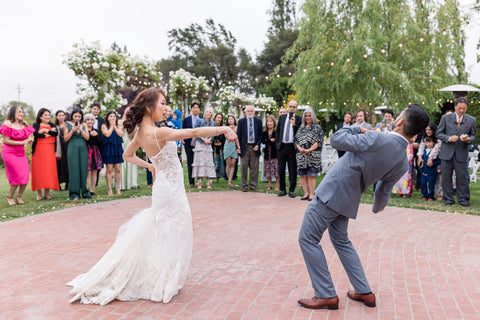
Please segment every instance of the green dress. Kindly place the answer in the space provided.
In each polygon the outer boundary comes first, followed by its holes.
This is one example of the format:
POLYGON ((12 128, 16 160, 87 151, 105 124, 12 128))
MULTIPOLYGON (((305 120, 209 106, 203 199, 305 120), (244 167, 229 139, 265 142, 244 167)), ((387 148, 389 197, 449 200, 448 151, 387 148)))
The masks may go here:
MULTIPOLYGON (((88 168, 88 151, 85 139, 78 132, 74 132, 68 143, 67 152, 67 159, 69 174, 69 199, 72 200, 76 198, 80 198, 80 194, 84 198, 91 198, 91 195, 89 191, 86 187, 86 183, 88 168)), ((72 124, 67 123, 68 132, 72 130, 72 124)))

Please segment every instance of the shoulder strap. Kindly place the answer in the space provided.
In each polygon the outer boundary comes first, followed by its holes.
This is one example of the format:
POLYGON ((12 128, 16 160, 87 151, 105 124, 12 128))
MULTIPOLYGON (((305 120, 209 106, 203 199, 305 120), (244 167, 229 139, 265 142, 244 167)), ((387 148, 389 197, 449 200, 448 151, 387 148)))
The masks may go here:
POLYGON ((158 143, 157 137, 156 134, 157 127, 156 129, 155 127, 154 132, 155 141, 160 152, 161 149, 158 143))

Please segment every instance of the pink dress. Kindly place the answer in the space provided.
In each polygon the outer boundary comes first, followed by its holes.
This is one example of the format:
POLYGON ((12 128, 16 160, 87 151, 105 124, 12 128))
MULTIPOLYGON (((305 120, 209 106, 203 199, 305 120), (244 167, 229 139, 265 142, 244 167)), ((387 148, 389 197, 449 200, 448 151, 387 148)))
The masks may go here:
MULTIPOLYGON (((23 185, 28 183, 29 177, 29 167, 28 160, 25 153, 25 145, 8 145, 3 143, 1 154, 3 162, 5 163, 5 172, 10 185, 23 185)), ((33 127, 29 126, 19 130, 11 128, 3 124, 0 128, 0 134, 10 138, 15 141, 22 141, 24 140, 35 131, 33 127)))

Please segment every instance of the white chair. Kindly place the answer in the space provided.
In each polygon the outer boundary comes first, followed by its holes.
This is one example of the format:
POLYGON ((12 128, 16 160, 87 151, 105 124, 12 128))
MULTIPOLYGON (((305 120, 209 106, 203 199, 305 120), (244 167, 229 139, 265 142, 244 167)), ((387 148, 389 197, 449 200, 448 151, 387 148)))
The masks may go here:
POLYGON ((470 160, 469 159, 468 169, 471 170, 470 177, 470 181, 473 182, 477 182, 480 178, 480 162, 477 160, 479 151, 475 150, 474 152, 470 152, 469 154, 470 160))
POLYGON ((321 154, 322 162, 322 173, 327 173, 329 169, 333 166, 338 159, 338 155, 337 150, 330 146, 331 145, 324 144, 322 150, 322 156, 321 154))

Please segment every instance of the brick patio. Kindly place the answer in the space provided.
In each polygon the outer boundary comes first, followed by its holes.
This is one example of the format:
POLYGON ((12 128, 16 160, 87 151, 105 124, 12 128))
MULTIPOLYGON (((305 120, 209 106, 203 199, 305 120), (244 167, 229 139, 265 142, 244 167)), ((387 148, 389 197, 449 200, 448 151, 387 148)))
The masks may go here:
POLYGON ((351 239, 358 250, 372 288, 377 295, 377 308, 369 308, 345 298, 350 283, 327 237, 322 241, 340 300, 339 310, 335 311, 305 309, 297 305, 298 297, 311 297, 313 292, 297 241, 298 231, 308 202, 270 194, 231 192, 188 193, 193 216, 194 240, 193 256, 185 288, 169 304, 155 303, 148 301, 121 302, 115 301, 103 307, 95 305, 69 304, 69 288, 65 283, 87 270, 98 260, 114 241, 118 227, 140 209, 150 205, 150 197, 125 199, 76 207, 0 223, 0 319, 383 319, 480 319, 480 217, 448 213, 389 207, 377 216, 370 212, 371 205, 361 205, 358 220, 352 220, 349 229, 351 239))

